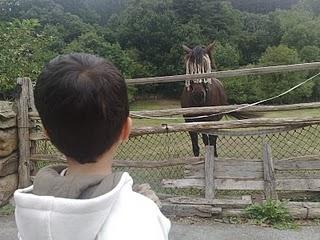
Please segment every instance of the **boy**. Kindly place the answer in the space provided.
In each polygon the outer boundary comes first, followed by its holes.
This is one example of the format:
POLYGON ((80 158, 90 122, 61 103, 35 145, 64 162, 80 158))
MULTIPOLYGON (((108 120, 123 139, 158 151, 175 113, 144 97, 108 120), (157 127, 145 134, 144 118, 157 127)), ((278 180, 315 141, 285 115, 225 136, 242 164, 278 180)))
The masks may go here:
POLYGON ((26 189, 17 190, 15 194, 16 208, 16 221, 19 233, 19 239, 26 240, 48 239, 63 240, 71 239, 80 240, 163 240, 168 239, 168 234, 170 227, 170 221, 164 217, 154 202, 147 198, 132 191, 132 179, 128 173, 112 173, 112 159, 120 143, 128 139, 132 123, 129 117, 128 101, 126 85, 123 77, 120 73, 110 62, 92 55, 84 54, 70 54, 55 58, 48 64, 40 75, 35 88, 35 103, 44 127, 51 142, 67 157, 67 166, 52 166, 41 169, 35 178, 34 185, 26 189))

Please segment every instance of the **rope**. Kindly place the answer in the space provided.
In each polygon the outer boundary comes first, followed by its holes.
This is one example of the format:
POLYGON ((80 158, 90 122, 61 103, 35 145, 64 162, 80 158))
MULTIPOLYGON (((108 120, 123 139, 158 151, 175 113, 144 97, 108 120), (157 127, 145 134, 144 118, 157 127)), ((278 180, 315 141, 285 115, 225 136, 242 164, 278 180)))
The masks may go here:
MULTIPOLYGON (((305 84, 319 76, 320 76, 320 71, 319 73, 298 84, 284 92, 281 93, 275 96, 250 104, 247 105, 233 110, 218 113, 207 115, 205 115, 193 117, 186 117, 183 119, 188 120, 194 120, 198 119, 211 117, 221 115, 223 115, 239 111, 259 104, 279 98, 291 92, 297 88, 305 84)), ((147 116, 131 113, 131 116, 139 118, 149 119, 164 120, 179 120, 182 118, 164 117, 155 117, 147 116)))

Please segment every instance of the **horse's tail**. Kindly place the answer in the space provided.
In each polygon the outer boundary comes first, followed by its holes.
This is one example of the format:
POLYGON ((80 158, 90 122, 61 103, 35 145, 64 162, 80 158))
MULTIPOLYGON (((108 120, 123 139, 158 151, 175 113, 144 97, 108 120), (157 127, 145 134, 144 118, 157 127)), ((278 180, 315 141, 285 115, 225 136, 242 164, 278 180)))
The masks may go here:
POLYGON ((230 116, 240 120, 243 119, 258 118, 263 116, 263 114, 262 113, 250 112, 243 111, 239 112, 232 112, 227 114, 227 116, 230 116))

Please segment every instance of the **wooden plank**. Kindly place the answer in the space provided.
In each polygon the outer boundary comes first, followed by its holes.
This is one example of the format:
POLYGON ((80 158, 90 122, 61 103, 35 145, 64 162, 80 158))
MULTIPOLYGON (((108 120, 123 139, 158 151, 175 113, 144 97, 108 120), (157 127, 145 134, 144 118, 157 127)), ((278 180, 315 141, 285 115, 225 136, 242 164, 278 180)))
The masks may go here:
POLYGON ((256 119, 234 120, 226 121, 206 122, 180 123, 172 125, 161 126, 149 127, 137 127, 132 130, 131 136, 137 136, 149 134, 177 132, 187 131, 191 131, 202 132, 206 130, 221 129, 240 129, 258 127, 268 127, 291 126, 304 125, 306 124, 311 125, 320 123, 320 117, 308 117, 304 118, 262 118, 256 119))
POLYGON ((211 205, 215 207, 228 208, 244 208, 252 204, 252 202, 251 198, 249 199, 209 199, 201 198, 181 197, 173 197, 166 200, 172 203, 179 204, 198 205, 211 205))
POLYGON ((304 171, 298 170, 300 171, 276 171, 275 175, 276 179, 320 179, 320 170, 310 170, 304 171))
POLYGON ((218 208, 207 205, 192 205, 182 204, 162 203, 162 206, 161 211, 167 216, 191 217, 197 216, 198 217, 207 217, 220 216, 222 212, 222 208, 218 208))
POLYGON ((182 81, 199 79, 204 78, 220 78, 218 79, 226 78, 243 76, 254 75, 260 75, 274 73, 292 72, 301 71, 311 70, 316 69, 320 69, 320 62, 316 62, 312 63, 308 63, 288 65, 284 65, 264 67, 253 68, 222 71, 215 72, 203 74, 176 75, 176 76, 153 77, 147 78, 127 79, 126 81, 128 85, 135 85, 150 84, 161 83, 178 82, 182 81))
POLYGON ((305 127, 310 126, 307 124, 303 125, 287 126, 278 127, 264 128, 263 129, 259 128, 254 128, 248 129, 242 130, 244 129, 238 130, 240 129, 226 130, 214 130, 216 129, 210 130, 205 130, 205 133, 213 135, 224 136, 263 136, 269 134, 273 134, 278 133, 287 132, 305 127))
POLYGON ((264 176, 264 188, 266 199, 278 199, 276 188, 275 178, 273 161, 272 156, 271 148, 269 144, 268 143, 264 143, 263 146, 263 156, 264 176))
MULTIPOLYGON (((276 190, 285 191, 320 191, 320 179, 276 179, 276 190)), ((260 180, 249 180, 227 179, 215 179, 216 190, 251 190, 264 191, 264 181, 260 180)), ((163 187, 170 188, 193 188, 204 189, 205 183, 204 179, 166 179, 162 181, 163 187)))
MULTIPOLYGON (((214 174, 215 178, 224 179, 229 179, 233 178, 238 179, 263 179, 263 164, 261 160, 257 159, 230 159, 226 158, 226 159, 217 158, 215 161, 215 167, 214 174)), ((185 178, 204 178, 204 162, 197 162, 199 163, 189 164, 185 166, 184 174, 185 178)))
MULTIPOLYGON (((35 105, 34 95, 33 86, 31 79, 30 78, 28 82, 29 84, 28 88, 29 92, 29 97, 28 95, 29 101, 29 111, 33 112, 37 111, 35 105)), ((36 153, 36 142, 34 141, 30 141, 30 153, 31 155, 36 153)), ((35 169, 34 163, 32 162, 30 162, 30 172, 33 172, 35 169)), ((29 134, 30 136, 30 131, 29 134)))
MULTIPOLYGON (((215 182, 216 190, 264 190, 264 182, 261 180, 248 180, 226 179, 215 179, 215 182)), ((191 187, 193 188, 204 189, 205 183, 204 179, 178 179, 174 180, 170 179, 166 179, 162 181, 162 183, 163 187, 170 188, 187 188, 191 187)))
MULTIPOLYGON (((226 121, 210 122, 206 122, 182 123, 171 125, 162 126, 146 127, 139 127, 133 128, 130 137, 152 134, 168 133, 193 131, 197 132, 214 133, 214 130, 220 130, 216 132, 218 133, 231 135, 244 135, 240 131, 231 133, 225 132, 221 132, 221 129, 240 129, 262 127, 275 127, 275 130, 269 129, 270 133, 286 131, 315 124, 320 124, 320 117, 310 117, 306 118, 261 118, 257 119, 235 120, 226 121), (289 127, 288 129, 282 128, 280 127, 289 127)), ((48 137, 41 131, 40 131, 30 133, 30 140, 34 141, 41 140, 48 140, 48 137)), ((256 130, 245 133, 245 135, 266 134, 268 133, 268 131, 261 130, 256 130)))
POLYGON ((286 204, 288 208, 290 213, 293 213, 294 217, 293 215, 294 218, 303 219, 315 219, 320 218, 320 203, 318 202, 289 202, 286 204))
MULTIPOLYGON (((320 102, 315 102, 311 103, 305 103, 285 105, 264 105, 250 106, 249 104, 233 105, 220 106, 202 107, 183 108, 169 109, 160 110, 138 111, 131 111, 130 116, 134 118, 142 118, 138 116, 151 117, 163 117, 181 115, 207 115, 215 113, 219 113, 231 111, 238 109, 240 110, 236 112, 263 112, 286 111, 299 110, 312 109, 316 109, 320 108, 320 102)), ((34 111, 29 113, 29 117, 36 120, 40 119, 38 112, 34 111)))
POLYGON ((223 209, 222 213, 222 217, 224 218, 233 217, 244 217, 246 215, 246 211, 243 209, 223 209))
POLYGON ((275 165, 275 169, 278 170, 320 170, 320 155, 310 155, 308 156, 302 156, 278 160, 277 161, 275 165))
POLYGON ((287 202, 286 204, 288 207, 297 208, 320 208, 320 202, 287 202))
POLYGON ((296 191, 320 191, 320 179, 277 179, 276 182, 276 188, 277 190, 296 191))
POLYGON ((36 131, 38 132, 31 132, 30 135, 30 140, 33 141, 49 140, 48 136, 41 131, 36 131))
POLYGON ((31 185, 30 174, 30 147, 29 124, 28 114, 29 108, 29 88, 28 90, 29 83, 29 79, 25 78, 18 78, 17 82, 20 92, 20 94, 17 100, 17 111, 18 109, 17 116, 18 133, 19 143, 19 166, 18 170, 19 174, 19 187, 24 188, 31 185))
POLYGON ((31 79, 29 77, 28 82, 28 94, 29 102, 28 100, 30 112, 35 112, 37 111, 35 105, 34 97, 33 86, 31 79))
POLYGON ((304 208, 288 208, 289 213, 292 217, 294 219, 307 219, 308 215, 308 209, 304 208))
POLYGON ((309 210, 308 215, 308 219, 319 219, 320 217, 320 208, 312 208, 310 209, 309 210))
POLYGON ((214 146, 206 146, 205 168, 205 197, 208 199, 213 199, 215 196, 215 192, 214 173, 214 146))
POLYGON ((249 104, 221 106, 201 107, 181 108, 160 110, 138 111, 131 111, 130 116, 134 118, 142 118, 138 116, 151 117, 163 117, 179 115, 192 116, 207 115, 226 112, 230 111, 239 110, 236 112, 266 112, 285 111, 289 111, 307 109, 316 109, 320 108, 320 102, 316 102, 312 103, 307 103, 284 105, 264 105, 250 106, 249 104))
MULTIPOLYGON (((187 158, 180 158, 163 161, 141 161, 119 160, 114 160, 113 162, 113 166, 116 167, 123 167, 142 168, 152 168, 159 167, 157 168, 165 167, 182 165, 186 164, 195 163, 203 160, 202 159, 204 158, 196 157, 191 157, 187 158)), ((32 154, 30 158, 31 161, 39 161, 58 162, 66 162, 66 158, 62 155, 32 154)))

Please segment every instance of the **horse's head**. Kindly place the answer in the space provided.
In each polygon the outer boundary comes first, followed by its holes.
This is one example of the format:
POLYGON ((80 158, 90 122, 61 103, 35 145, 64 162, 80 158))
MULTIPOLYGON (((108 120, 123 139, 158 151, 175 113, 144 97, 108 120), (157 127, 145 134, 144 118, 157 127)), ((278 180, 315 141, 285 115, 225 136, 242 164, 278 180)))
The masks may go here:
MULTIPOLYGON (((212 65, 211 52, 216 44, 214 42, 206 47, 201 46, 197 46, 192 49, 184 45, 182 46, 186 53, 185 57, 186 74, 193 74, 210 73, 212 70, 211 63, 212 65)), ((211 84, 211 79, 198 79, 190 81, 188 79, 185 84, 188 91, 192 91, 191 92, 192 99, 195 104, 200 106, 205 104, 208 90, 208 84, 211 84)), ((215 69, 214 62, 213 64, 215 69)))

